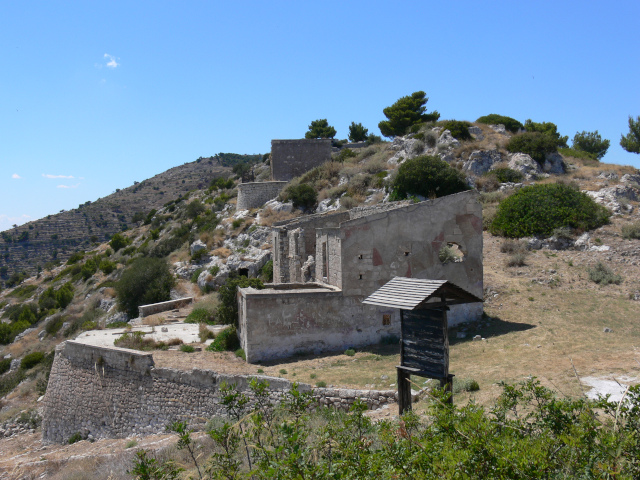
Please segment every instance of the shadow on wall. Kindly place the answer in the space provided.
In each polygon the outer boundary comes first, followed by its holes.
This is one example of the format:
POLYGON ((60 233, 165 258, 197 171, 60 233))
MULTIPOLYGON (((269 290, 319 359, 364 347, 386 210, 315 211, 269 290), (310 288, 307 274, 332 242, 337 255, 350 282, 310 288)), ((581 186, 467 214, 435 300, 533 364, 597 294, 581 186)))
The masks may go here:
POLYGON ((494 337, 507 334, 513 332, 525 331, 537 327, 536 325, 525 323, 521 323, 506 321, 496 317, 490 317, 485 314, 480 321, 472 323, 462 324, 449 330, 449 341, 450 345, 454 345, 471 341, 475 335, 480 335, 484 338, 494 337), (458 332, 465 333, 465 338, 458 338, 458 332), (463 327, 467 329, 462 332, 463 327))

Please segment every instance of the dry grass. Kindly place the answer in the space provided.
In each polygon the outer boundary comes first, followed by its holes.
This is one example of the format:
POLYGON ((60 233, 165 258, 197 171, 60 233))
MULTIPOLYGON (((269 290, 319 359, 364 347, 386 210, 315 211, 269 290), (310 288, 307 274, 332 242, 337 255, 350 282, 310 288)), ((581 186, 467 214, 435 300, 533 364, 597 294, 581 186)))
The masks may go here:
POLYGON ((299 211, 288 212, 280 211, 280 212, 272 210, 271 208, 265 208, 260 214, 260 225, 265 226, 271 226, 275 223, 292 219, 301 215, 299 211))
POLYGON ((225 247, 221 247, 212 251, 211 254, 220 258, 225 259, 229 257, 232 253, 233 252, 229 249, 225 247))

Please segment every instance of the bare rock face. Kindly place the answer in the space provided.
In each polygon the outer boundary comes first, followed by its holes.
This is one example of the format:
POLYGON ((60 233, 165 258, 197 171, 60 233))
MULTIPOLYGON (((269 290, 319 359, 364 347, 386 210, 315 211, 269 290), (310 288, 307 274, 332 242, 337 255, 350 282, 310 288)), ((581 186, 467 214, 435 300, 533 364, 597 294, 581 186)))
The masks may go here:
POLYGON ((203 250, 207 248, 206 244, 200 240, 196 240, 191 244, 190 249, 191 255, 193 255, 197 252, 201 250, 203 250))
POLYGON ((542 170, 540 166, 530 155, 522 153, 515 153, 510 155, 510 158, 508 164, 509 168, 517 171, 523 174, 528 180, 542 173, 542 170))
POLYGON ((639 193, 636 188, 626 185, 619 184, 609 187, 605 187, 598 191, 583 191, 588 195, 593 198, 595 202, 603 205, 613 212, 614 215, 632 212, 633 208, 632 206, 625 202, 625 200, 630 200, 637 201, 639 197, 639 193))
POLYGON ((440 136, 437 141, 437 146, 441 148, 443 147, 452 148, 456 148, 460 146, 460 142, 454 138, 449 130, 444 130, 440 136))
POLYGON ((633 184, 640 184, 640 174, 626 174, 622 176, 621 181, 622 183, 633 184))
POLYGON ((503 124, 500 124, 496 125, 489 125, 489 127, 497 133, 507 136, 509 136, 509 134, 503 124))
POLYGON ((468 129, 470 134, 478 141, 480 141, 484 139, 484 135, 481 128, 477 126, 470 126, 468 129))
POLYGON ((564 174, 566 171, 566 167, 563 159, 561 155, 557 153, 546 154, 545 162, 541 169, 546 173, 553 174, 564 174))
POLYGON ((497 150, 492 150, 484 151, 478 150, 471 153, 468 160, 464 163, 463 168, 465 172, 478 176, 480 176, 486 173, 491 169, 493 165, 502 161, 502 158, 500 154, 497 150))

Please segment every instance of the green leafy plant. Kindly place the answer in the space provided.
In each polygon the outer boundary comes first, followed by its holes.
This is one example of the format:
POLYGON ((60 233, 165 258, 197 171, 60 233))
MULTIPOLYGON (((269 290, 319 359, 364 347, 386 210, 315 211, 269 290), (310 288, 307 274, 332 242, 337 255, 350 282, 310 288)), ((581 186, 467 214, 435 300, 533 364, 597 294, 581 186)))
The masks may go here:
POLYGON ((319 381, 316 383, 316 387, 321 388, 325 388, 327 385, 325 381, 319 381))
POLYGON ((24 370, 28 370, 32 368, 37 365, 44 360, 45 356, 44 352, 37 351, 29 354, 25 355, 21 361, 20 367, 24 370))
POLYGON ((640 222, 633 222, 635 223, 624 225, 622 228, 622 237, 628 240, 635 239, 640 239, 640 222))
POLYGON ((345 350, 344 354, 348 356, 354 356, 356 352, 355 349, 351 348, 345 350))
POLYGON ((493 169, 490 173, 494 174, 501 183, 517 183, 522 181, 524 177, 522 173, 507 167, 493 169))
POLYGON ((527 132, 534 132, 543 134, 551 138, 554 142, 557 147, 566 148, 567 144, 568 136, 561 136, 557 129, 557 125, 553 123, 549 122, 534 122, 529 119, 525 121, 524 126, 527 132))
POLYGON ((212 325, 216 324, 215 323, 215 313, 208 308, 204 307, 196 307, 188 314, 184 321, 186 323, 194 324, 201 323, 212 325))
POLYGON ((329 125, 327 119, 319 119, 311 122, 309 126, 309 130, 305 134, 305 139, 315 139, 328 138, 332 139, 336 134, 335 128, 329 125))
POLYGON ((459 140, 471 140, 472 137, 469 131, 470 123, 465 121, 450 120, 445 122, 442 126, 444 130, 449 130, 453 137, 459 140))
POLYGON ((216 311, 216 317, 220 324, 236 324, 238 317, 237 289, 249 287, 260 289, 264 288, 263 283, 258 278, 248 278, 243 276, 237 277, 233 276, 228 278, 224 285, 221 286, 218 292, 220 302, 216 311))
POLYGON ((368 130, 360 123, 351 122, 351 124, 349 127, 349 133, 348 137, 351 142, 361 142, 367 140, 368 130))
POLYGON ((508 237, 539 236, 549 237, 556 228, 567 227, 583 230, 591 230, 607 223, 610 215, 606 208, 595 203, 592 198, 570 186, 562 184, 539 184, 523 188, 501 202, 498 207, 496 215, 489 229, 492 234, 508 237))
POLYGON ((124 271, 116 286, 117 299, 120 309, 128 313, 131 319, 138 316, 138 306, 170 300, 170 291, 175 282, 167 264, 164 260, 157 258, 142 257, 134 260, 132 264, 124 271))
POLYGON ((219 352, 224 351, 236 351, 240 346, 239 340, 237 335, 236 326, 232 326, 227 328, 216 335, 215 339, 213 341, 207 348, 208 351, 215 351, 219 352))
POLYGON ((282 368, 284 369, 280 369, 279 372, 282 375, 286 375, 288 373, 286 369, 282 368))
POLYGON ((452 388, 453 393, 470 392, 477 391, 480 389, 479 385, 477 381, 472 379, 466 379, 455 377, 454 376, 452 388))
POLYGON ((235 356, 242 359, 246 361, 246 355, 243 349, 241 347, 234 352, 235 356))
POLYGON ((294 208, 299 208, 305 210, 315 207, 317 200, 317 193, 311 185, 304 183, 287 187, 284 193, 286 201, 292 201, 294 208))
POLYGON ((446 162, 435 156, 421 156, 410 160, 406 160, 400 167, 391 185, 391 196, 393 200, 405 199, 413 195, 419 195, 429 198, 441 197, 470 189, 461 173, 446 162))
POLYGON ((557 142, 552 136, 537 132, 527 132, 512 136, 506 146, 506 148, 509 152, 516 153, 518 152, 527 154, 541 166, 545 163, 546 155, 557 152, 557 142))
POLYGON ((193 346, 185 344, 183 344, 179 346, 180 351, 187 353, 192 353, 196 350, 195 349, 193 346))
POLYGON ((605 155, 610 145, 610 141, 606 139, 604 141, 597 130, 593 132, 581 131, 583 132, 578 132, 574 135, 572 143, 572 149, 589 153, 599 160, 605 155))
POLYGON ((114 234, 109 243, 110 246, 113 250, 115 252, 131 244, 131 240, 120 233, 114 234))
POLYGON ((517 133, 520 129, 524 128, 523 124, 516 120, 510 117, 496 114, 490 114, 485 116, 479 117, 475 122, 484 124, 493 125, 499 125, 501 124, 505 126, 505 129, 513 133, 517 133))
POLYGON ((629 132, 625 135, 621 135, 620 146, 628 152, 640 154, 640 115, 634 120, 632 116, 629 116, 628 123, 629 128, 629 132))

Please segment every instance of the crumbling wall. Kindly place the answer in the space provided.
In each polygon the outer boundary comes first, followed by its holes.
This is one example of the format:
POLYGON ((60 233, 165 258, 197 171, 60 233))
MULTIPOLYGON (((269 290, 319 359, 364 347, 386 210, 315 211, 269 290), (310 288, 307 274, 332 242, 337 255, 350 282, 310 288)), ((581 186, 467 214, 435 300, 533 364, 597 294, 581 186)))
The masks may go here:
MULTIPOLYGON (((268 381, 271 402, 278 402, 291 387, 291 382, 283 379, 262 376, 226 375, 207 370, 195 369, 188 371, 154 367, 152 354, 113 347, 98 347, 68 340, 57 347, 43 406, 43 443, 65 443, 75 433, 96 438, 122 438, 132 435, 143 435, 164 432, 167 425, 175 421, 187 421, 190 427, 199 430, 203 429, 207 420, 213 416, 226 414, 220 403, 220 386, 224 383, 233 384, 251 398, 249 383, 252 378, 268 381)), ((394 401, 396 392, 324 388, 312 389, 312 396, 321 404, 346 410, 358 397, 373 409, 394 401)), ((299 391, 311 391, 310 385, 300 384, 299 391)))
POLYGON ((154 314, 170 310, 177 309, 190 304, 193 303, 193 297, 185 297, 179 299, 139 306, 138 309, 139 313, 139 317, 145 317, 154 314))
POLYGON ((270 182, 256 182, 242 183, 238 185, 238 193, 236 209, 239 210, 245 210, 262 207, 267 202, 277 197, 287 183, 283 181, 272 181, 270 182))
POLYGON ((297 140, 272 140, 271 145, 271 176, 272 180, 281 181, 288 181, 303 174, 309 170, 326 162, 331 160, 331 139, 301 139, 297 140))
POLYGON ((289 357, 299 353, 319 353, 329 351, 336 351, 378 343, 384 337, 399 336, 399 314, 390 309, 384 313, 394 319, 386 324, 376 308, 362 304, 363 298, 343 297, 340 289, 314 284, 297 284, 286 290, 276 288, 260 290, 249 288, 239 289, 239 338, 248 362, 253 363, 261 361, 289 357))

